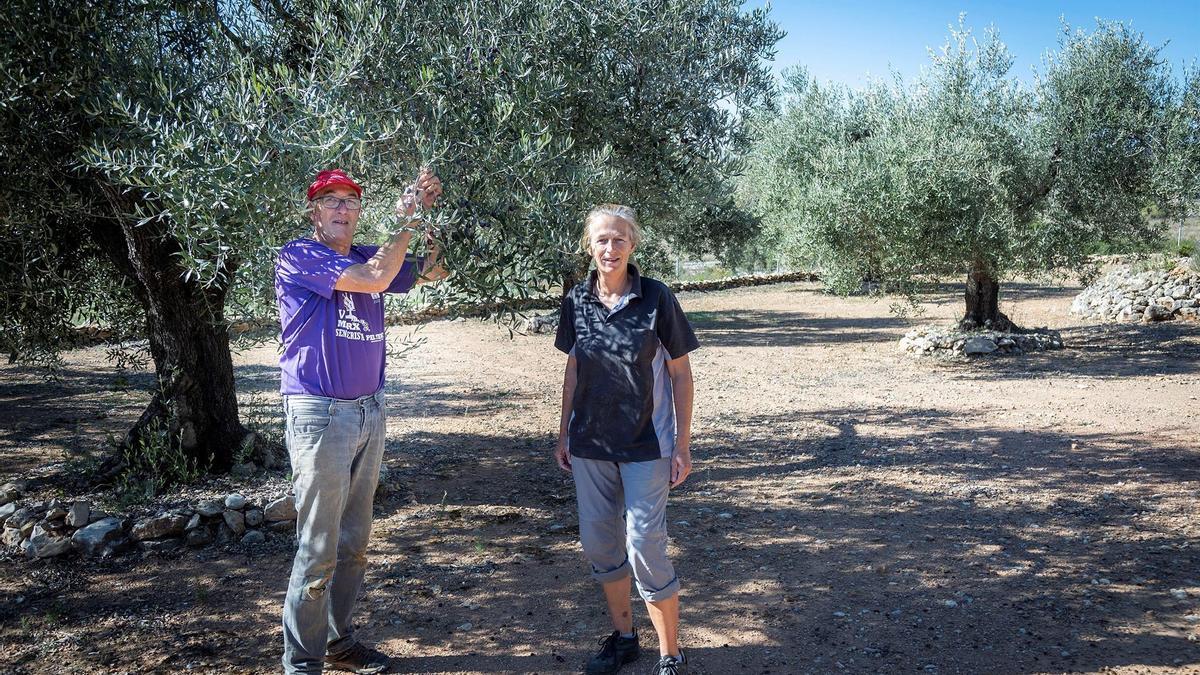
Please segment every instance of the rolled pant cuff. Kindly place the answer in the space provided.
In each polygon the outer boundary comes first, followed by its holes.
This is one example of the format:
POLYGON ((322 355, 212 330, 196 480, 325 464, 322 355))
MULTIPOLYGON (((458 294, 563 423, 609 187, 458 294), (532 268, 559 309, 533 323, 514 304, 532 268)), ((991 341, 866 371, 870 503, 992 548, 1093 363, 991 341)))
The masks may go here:
POLYGON ((597 570, 593 567, 592 577, 597 581, 603 584, 621 580, 631 575, 631 568, 627 559, 619 566, 611 570, 602 572, 597 570))
POLYGON ((680 586, 677 576, 666 585, 659 589, 655 590, 648 589, 637 583, 637 589, 639 594, 645 601, 652 602, 657 602, 666 600, 678 594, 680 586))

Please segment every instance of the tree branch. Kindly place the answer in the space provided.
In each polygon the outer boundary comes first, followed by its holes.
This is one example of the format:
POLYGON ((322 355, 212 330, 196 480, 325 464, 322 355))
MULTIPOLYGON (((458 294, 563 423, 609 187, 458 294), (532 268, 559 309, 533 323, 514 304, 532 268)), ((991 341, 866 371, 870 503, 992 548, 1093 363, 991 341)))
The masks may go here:
POLYGON ((1030 212, 1037 203, 1048 195, 1058 176, 1061 157, 1061 145, 1056 144, 1052 151, 1046 173, 1042 179, 1018 206, 1016 210, 1020 220, 1025 220, 1030 212))
POLYGON ((214 20, 221 32, 235 47, 240 52, 248 56, 252 54, 251 50, 244 40, 229 28, 221 16, 218 0, 214 0, 212 7, 214 20))
MULTIPOLYGON (((274 12, 295 31, 302 33, 306 32, 306 26, 297 17, 288 11, 280 0, 268 0, 268 2, 274 12)), ((262 8, 258 1, 252 3, 262 12, 262 8)))

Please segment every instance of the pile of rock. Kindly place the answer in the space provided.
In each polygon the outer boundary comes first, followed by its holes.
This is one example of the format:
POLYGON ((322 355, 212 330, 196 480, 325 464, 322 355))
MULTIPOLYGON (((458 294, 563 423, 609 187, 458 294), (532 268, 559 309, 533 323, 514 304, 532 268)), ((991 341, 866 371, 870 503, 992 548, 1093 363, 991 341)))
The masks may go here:
POLYGON ((900 349, 917 356, 935 356, 948 358, 1014 354, 1063 348, 1062 336, 1056 331, 1045 329, 1016 333, 986 330, 980 331, 966 331, 955 328, 922 327, 911 330, 899 340, 900 349))
POLYGON ((1161 270, 1136 271, 1136 266, 1120 265, 1106 273, 1077 296, 1070 307, 1070 312, 1083 317, 1105 321, 1135 321, 1154 322, 1176 318, 1196 319, 1200 310, 1200 271, 1193 270, 1189 261, 1185 259, 1169 271, 1161 270))
POLYGON ((87 501, 65 501, 57 499, 22 504, 18 501, 25 488, 21 483, 10 483, 0 487, 0 540, 4 545, 20 548, 28 558, 50 558, 76 551, 85 557, 102 556, 136 547, 146 551, 170 550, 187 545, 195 547, 236 542, 249 546, 265 543, 267 531, 292 532, 297 515, 293 496, 284 496, 260 506, 235 493, 220 499, 203 500, 193 507, 178 508, 137 518, 121 517, 96 509, 87 501))

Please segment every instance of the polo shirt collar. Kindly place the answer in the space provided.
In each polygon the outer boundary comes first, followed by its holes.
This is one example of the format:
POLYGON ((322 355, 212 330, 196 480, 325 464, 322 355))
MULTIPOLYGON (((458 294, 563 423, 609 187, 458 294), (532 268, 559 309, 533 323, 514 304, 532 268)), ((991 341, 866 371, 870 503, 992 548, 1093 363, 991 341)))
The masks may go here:
MULTIPOLYGON (((628 295, 632 298, 643 298, 642 283, 639 271, 633 263, 627 263, 627 270, 630 280, 630 289, 628 295)), ((589 273, 587 282, 584 292, 586 299, 599 303, 599 299, 595 291, 596 285, 596 281, 598 274, 597 270, 593 269, 589 273)))

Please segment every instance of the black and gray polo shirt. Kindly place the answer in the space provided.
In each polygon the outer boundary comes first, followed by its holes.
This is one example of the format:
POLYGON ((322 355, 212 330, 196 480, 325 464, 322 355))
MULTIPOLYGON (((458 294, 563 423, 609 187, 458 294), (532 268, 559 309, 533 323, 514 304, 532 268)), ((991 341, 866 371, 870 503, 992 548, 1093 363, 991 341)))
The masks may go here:
POLYGON ((555 347, 576 357, 577 379, 569 427, 568 446, 573 457, 618 462, 648 461, 672 455, 675 439, 675 423, 672 390, 665 363, 699 348, 696 336, 676 298, 661 281, 641 277, 635 266, 629 265, 630 291, 609 311, 595 294, 596 271, 592 271, 586 283, 577 285, 563 297, 555 347))

